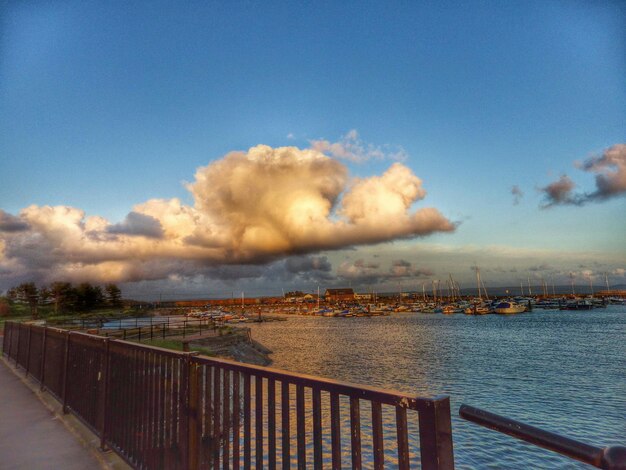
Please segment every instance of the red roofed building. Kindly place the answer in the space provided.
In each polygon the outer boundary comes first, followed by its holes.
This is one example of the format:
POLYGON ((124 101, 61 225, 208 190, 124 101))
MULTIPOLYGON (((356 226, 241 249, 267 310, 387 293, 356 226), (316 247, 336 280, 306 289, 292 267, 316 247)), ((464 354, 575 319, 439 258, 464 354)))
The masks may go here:
POLYGON ((339 302, 354 301, 355 297, 354 292, 352 288, 340 288, 338 289, 326 289, 324 296, 327 302, 339 302))

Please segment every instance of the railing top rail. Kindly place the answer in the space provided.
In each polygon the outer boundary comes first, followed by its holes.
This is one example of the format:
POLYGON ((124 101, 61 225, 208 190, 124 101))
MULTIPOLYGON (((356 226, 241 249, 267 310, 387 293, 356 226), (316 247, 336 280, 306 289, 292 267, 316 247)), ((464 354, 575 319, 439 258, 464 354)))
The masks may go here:
POLYGON ((117 345, 122 345, 129 348, 139 350, 149 350, 173 357, 183 358, 190 355, 190 353, 179 351, 175 351, 151 345, 142 344, 109 337, 108 340, 110 344, 114 347, 117 345))
POLYGON ((533 444, 605 470, 626 469, 626 447, 618 446, 602 448, 583 443, 557 434, 477 408, 463 404, 459 410, 459 414, 462 418, 488 428, 517 438, 533 444))
POLYGON ((430 398, 414 397, 407 394, 392 390, 378 388, 369 386, 287 371, 268 367, 245 364, 226 359, 208 357, 200 355, 192 358, 192 362, 225 368, 251 374, 265 378, 269 378, 293 384, 301 385, 326 391, 363 399, 375 401, 380 403, 413 410, 420 411, 433 406, 433 402, 448 398, 447 396, 441 395, 430 398))

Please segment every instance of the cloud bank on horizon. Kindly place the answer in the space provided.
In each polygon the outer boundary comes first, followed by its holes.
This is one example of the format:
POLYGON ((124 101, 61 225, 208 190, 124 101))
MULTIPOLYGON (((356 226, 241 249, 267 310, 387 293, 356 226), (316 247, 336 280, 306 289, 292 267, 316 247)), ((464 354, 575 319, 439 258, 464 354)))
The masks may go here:
MULTIPOLYGON (((414 210, 412 205, 426 196, 422 181, 406 166, 398 162, 392 164, 383 174, 364 178, 350 178, 346 166, 337 160, 339 149, 317 144, 311 148, 255 146, 246 151, 233 152, 197 170, 194 181, 186 185, 194 200, 193 205, 185 205, 178 199, 152 199, 136 205, 121 223, 113 223, 99 216, 88 216, 79 207, 30 205, 15 216, 0 210, 0 279, 27 278, 41 282, 56 280, 110 282, 165 279, 173 275, 192 276, 215 270, 221 266, 262 264, 290 256, 411 238, 455 230, 455 225, 434 208, 426 207, 414 210)), ((366 155, 371 149, 363 148, 354 131, 346 137, 353 146, 349 152, 366 155)), ((329 267, 319 260, 312 268, 324 273, 329 267)), ((312 263, 308 258, 294 258, 293 263, 312 263)))
POLYGON ((595 191, 582 193, 575 192, 576 184, 564 173, 558 180, 538 189, 544 196, 544 201, 541 207, 548 208, 559 205, 576 205, 580 206, 592 202, 600 202, 626 194, 626 144, 617 144, 604 151, 601 155, 592 157, 581 163, 577 162, 574 166, 583 171, 595 174, 595 191))

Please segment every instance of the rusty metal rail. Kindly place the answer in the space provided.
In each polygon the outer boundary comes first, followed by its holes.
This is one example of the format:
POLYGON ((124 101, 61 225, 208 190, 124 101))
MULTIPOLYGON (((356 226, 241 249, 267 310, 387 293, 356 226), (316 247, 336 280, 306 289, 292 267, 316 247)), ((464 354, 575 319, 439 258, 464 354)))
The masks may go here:
POLYGON ((3 352, 62 402, 64 411, 73 413, 100 437, 102 446, 110 447, 135 468, 145 469, 266 468, 395 468, 406 469, 418 467, 429 470, 452 470, 454 466, 449 397, 419 398, 392 391, 218 359, 210 358, 82 333, 38 326, 6 322, 3 352))
POLYGON ((459 410, 459 414, 462 418, 485 427, 525 441, 530 443, 605 470, 626 470, 626 447, 618 446, 603 448, 593 446, 523 423, 477 408, 467 405, 462 405, 459 410))

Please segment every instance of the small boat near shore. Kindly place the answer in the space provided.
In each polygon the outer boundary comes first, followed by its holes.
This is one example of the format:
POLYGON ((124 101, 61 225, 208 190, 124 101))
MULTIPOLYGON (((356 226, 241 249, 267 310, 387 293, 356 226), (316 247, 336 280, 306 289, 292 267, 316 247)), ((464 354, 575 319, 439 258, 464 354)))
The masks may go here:
POLYGON ((560 310, 593 310, 594 306, 592 301, 588 299, 574 299, 576 300, 569 301, 560 307, 560 310))
POLYGON ((526 306, 518 304, 512 301, 502 301, 496 305, 494 309, 496 314, 512 314, 521 313, 526 311, 526 306))

